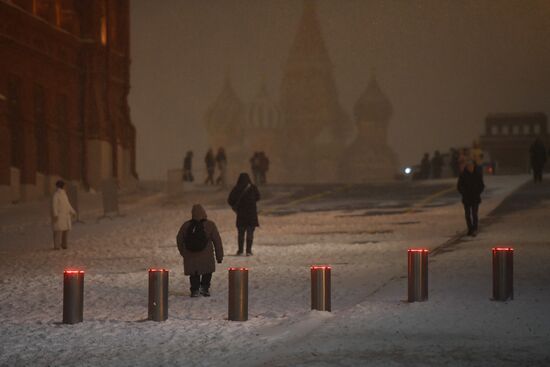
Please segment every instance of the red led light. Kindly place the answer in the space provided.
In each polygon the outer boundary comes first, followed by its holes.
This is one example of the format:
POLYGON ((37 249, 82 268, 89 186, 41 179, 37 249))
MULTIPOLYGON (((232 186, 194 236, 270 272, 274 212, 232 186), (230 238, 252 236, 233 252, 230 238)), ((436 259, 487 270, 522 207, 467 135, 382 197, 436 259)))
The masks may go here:
POLYGON ((161 269, 151 268, 150 267, 149 272, 168 272, 168 270, 166 269, 161 269))
POLYGON ((509 247, 496 247, 492 249, 493 252, 498 251, 514 251, 514 249, 509 247))
POLYGON ((227 269, 230 271, 248 271, 248 268, 242 267, 231 267, 227 269))
POLYGON ((312 267, 311 265, 311 270, 331 270, 331 266, 327 265, 313 265, 312 267))
POLYGON ((407 252, 429 252, 429 250, 428 249, 418 248, 411 248, 407 250, 409 251, 407 252))
POLYGON ((82 270, 64 270, 64 274, 84 274, 84 271, 82 270))

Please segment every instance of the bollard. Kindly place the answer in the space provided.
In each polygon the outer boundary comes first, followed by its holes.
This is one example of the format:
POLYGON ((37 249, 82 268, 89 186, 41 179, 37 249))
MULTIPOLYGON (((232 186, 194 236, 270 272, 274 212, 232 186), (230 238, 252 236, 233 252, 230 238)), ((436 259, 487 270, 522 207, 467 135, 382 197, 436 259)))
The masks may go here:
POLYGON ((327 311, 330 312, 331 310, 331 266, 311 266, 311 310, 327 311))
POLYGON ((429 253, 428 249, 421 249, 416 248, 408 250, 408 302, 424 301, 428 299, 428 255, 429 253))
POLYGON ((239 268, 233 267, 228 269, 229 288, 228 297, 228 319, 231 321, 246 321, 248 318, 248 268, 239 268))
POLYGON ((513 256, 514 248, 497 247, 492 249, 493 275, 493 300, 500 301, 505 301, 509 299, 513 300, 513 256))
POLYGON ((168 291, 169 271, 165 269, 149 269, 149 287, 148 310, 148 319, 155 321, 165 321, 168 317, 168 291))
POLYGON ((83 303, 84 295, 83 291, 84 283, 84 271, 78 270, 65 270, 63 280, 63 323, 68 324, 75 324, 83 321, 83 303))

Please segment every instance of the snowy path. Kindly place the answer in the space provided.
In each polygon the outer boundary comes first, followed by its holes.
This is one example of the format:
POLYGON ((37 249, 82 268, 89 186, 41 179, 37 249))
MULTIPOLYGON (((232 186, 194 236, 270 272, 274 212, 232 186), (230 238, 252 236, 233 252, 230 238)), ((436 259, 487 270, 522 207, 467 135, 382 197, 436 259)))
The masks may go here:
MULTIPOLYGON (((315 201, 301 202, 296 214, 263 216, 255 247, 256 255, 251 258, 227 256, 214 275, 211 298, 190 299, 174 240, 178 227, 188 217, 189 205, 165 205, 154 197, 124 208, 125 217, 97 222, 88 219, 86 225, 77 225, 71 234, 71 249, 58 252, 49 250, 50 236, 47 220, 37 220, 29 234, 27 221, 14 219, 0 230, 0 365, 144 365, 285 365, 297 363, 323 365, 320 360, 326 359, 327 365, 340 363, 335 360, 341 343, 350 344, 350 360, 361 360, 363 351, 393 350, 403 344, 403 354, 421 342, 417 334, 395 334, 402 326, 404 331, 426 319, 411 321, 403 309, 411 310, 415 318, 427 311, 435 317, 423 332, 437 345, 438 337, 432 333, 439 326, 443 335, 463 324, 458 342, 469 336, 474 341, 488 326, 468 317, 468 310, 474 310, 482 319, 491 309, 512 305, 519 308, 532 306, 532 299, 504 304, 487 303, 486 265, 479 255, 470 277, 459 277, 453 267, 467 262, 468 251, 483 251, 474 244, 493 239, 493 231, 466 243, 467 248, 436 256, 430 261, 431 272, 447 274, 441 277, 432 276, 430 302, 411 305, 400 302, 405 298, 406 248, 414 246, 433 248, 445 242, 463 228, 462 209, 456 198, 437 197, 418 212, 405 211, 388 215, 365 215, 365 205, 359 206, 360 198, 349 199, 344 192, 315 201), (62 272, 67 266, 86 269, 84 322, 73 326, 60 325, 62 300, 62 272), (243 323, 227 322, 227 269, 230 265, 250 267, 250 321, 243 323), (169 320, 162 323, 147 322, 147 270, 150 266, 170 268, 169 320), (327 263, 333 266, 333 313, 309 312, 309 266, 315 263, 327 263), (471 300, 458 306, 453 302, 458 293, 468 294, 467 282, 474 286, 471 300), (460 314, 446 326, 444 322, 449 310, 460 314), (473 321, 476 327, 471 334, 467 328, 473 321), (329 345, 325 348, 315 347, 317 341, 329 345), (20 246, 21 252, 13 251, 14 246, 20 246), (365 327, 374 333, 365 335, 365 327)), ((482 215, 486 215, 527 178, 523 177, 489 177, 486 182, 491 189, 482 206, 482 215)), ((233 213, 216 202, 207 208, 209 216, 219 225, 227 254, 236 250, 233 213)), ((535 324, 534 340, 541 337, 535 324)), ((378 202, 389 204, 384 197, 378 202)))

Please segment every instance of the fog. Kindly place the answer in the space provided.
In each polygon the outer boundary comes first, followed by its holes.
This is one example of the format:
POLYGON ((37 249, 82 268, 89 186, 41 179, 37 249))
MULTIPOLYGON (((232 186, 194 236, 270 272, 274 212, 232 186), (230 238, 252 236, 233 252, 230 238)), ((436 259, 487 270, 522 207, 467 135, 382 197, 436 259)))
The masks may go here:
MULTIPOLYGON (((351 117, 354 105, 373 73, 393 105, 394 114, 389 126, 389 143, 398 155, 401 166, 418 162, 423 152, 446 151, 452 146, 469 145, 483 131, 484 117, 491 112, 550 111, 550 2, 543 0, 510 1, 506 0, 428 0, 424 1, 372 0, 319 0, 317 6, 323 34, 333 66, 333 73, 342 106, 351 117)), ((270 94, 278 97, 282 72, 302 11, 302 2, 297 0, 165 0, 161 1, 133 0, 131 4, 131 49, 132 54, 130 103, 132 120, 137 129, 137 169, 141 179, 165 178, 167 168, 181 168, 184 151, 195 150, 195 171, 202 170, 202 158, 207 148, 207 138, 204 120, 206 110, 220 92, 225 75, 229 72, 238 96, 245 102, 257 93, 261 78, 265 76, 270 94)))

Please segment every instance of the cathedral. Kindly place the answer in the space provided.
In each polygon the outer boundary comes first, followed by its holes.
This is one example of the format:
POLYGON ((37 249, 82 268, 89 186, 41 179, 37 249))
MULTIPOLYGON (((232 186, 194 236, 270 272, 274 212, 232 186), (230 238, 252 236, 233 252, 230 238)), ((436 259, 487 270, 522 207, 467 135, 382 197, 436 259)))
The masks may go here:
POLYGON ((129 45, 129 0, 0 0, 0 203, 34 199, 50 194, 54 188, 55 181, 61 178, 85 188, 98 189, 104 179, 116 178, 121 186, 136 182, 137 177, 135 166, 135 147, 136 131, 131 122, 127 98, 130 86, 129 77, 130 54, 129 45))
POLYGON ((245 103, 234 89, 229 75, 226 75, 222 91, 206 113, 205 122, 209 138, 209 144, 213 147, 225 147, 230 164, 230 181, 241 171, 249 171, 248 159, 256 151, 265 151, 271 161, 269 175, 271 182, 311 182, 315 183, 338 182, 367 182, 392 180, 398 172, 397 157, 387 143, 387 127, 392 114, 392 105, 373 76, 355 105, 353 121, 340 103, 338 93, 332 72, 332 64, 323 37, 317 13, 315 0, 304 0, 302 15, 283 70, 280 93, 278 101, 270 95, 264 80, 260 85, 258 93, 252 101, 245 103))

